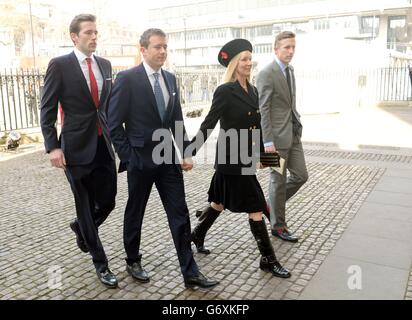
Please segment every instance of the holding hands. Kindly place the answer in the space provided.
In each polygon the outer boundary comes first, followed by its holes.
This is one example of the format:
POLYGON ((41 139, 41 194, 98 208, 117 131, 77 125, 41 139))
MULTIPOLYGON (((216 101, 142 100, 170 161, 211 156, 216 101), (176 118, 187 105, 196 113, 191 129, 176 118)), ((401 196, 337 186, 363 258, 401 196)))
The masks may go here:
POLYGON ((191 157, 181 160, 180 164, 182 169, 182 170, 186 171, 190 171, 193 167, 193 161, 191 157))

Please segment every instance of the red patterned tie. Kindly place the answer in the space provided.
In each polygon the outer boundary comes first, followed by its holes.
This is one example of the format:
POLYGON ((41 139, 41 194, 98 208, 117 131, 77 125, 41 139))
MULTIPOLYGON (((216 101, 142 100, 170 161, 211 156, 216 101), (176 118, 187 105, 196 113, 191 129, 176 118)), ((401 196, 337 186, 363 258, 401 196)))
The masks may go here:
MULTIPOLYGON (((98 85, 97 84, 97 82, 95 76, 92 69, 91 62, 92 61, 90 57, 86 58, 86 59, 88 67, 90 82, 90 89, 92 97, 93 100, 96 107, 97 109, 99 105, 98 85)), ((98 120, 97 125, 98 131, 98 135, 101 136, 102 134, 102 129, 98 120)))

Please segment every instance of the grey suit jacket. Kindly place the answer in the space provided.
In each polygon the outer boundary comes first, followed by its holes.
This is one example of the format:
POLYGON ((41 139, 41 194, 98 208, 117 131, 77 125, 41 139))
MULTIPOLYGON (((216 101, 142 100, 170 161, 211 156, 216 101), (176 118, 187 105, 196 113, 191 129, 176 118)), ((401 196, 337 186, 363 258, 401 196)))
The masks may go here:
MULTIPOLYGON (((302 127, 300 120, 300 116, 296 109, 296 94, 295 79, 292 71, 292 98, 289 92, 287 81, 278 64, 275 60, 260 71, 257 77, 257 87, 259 94, 259 106, 261 113, 261 122, 263 141, 264 143, 273 142, 277 149, 288 149, 293 145, 291 144, 300 142, 302 127)), ((293 67, 289 65, 290 69, 293 71, 293 67)))

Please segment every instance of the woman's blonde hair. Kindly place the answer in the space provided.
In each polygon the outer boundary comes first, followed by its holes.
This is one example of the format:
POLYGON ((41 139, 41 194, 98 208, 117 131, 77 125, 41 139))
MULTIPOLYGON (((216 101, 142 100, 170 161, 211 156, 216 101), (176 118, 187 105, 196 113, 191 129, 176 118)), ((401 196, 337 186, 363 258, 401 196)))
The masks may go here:
MULTIPOLYGON (((236 81, 235 74, 236 69, 241 58, 242 53, 247 51, 249 50, 246 50, 239 53, 234 57, 231 60, 229 64, 223 77, 222 84, 230 82, 234 82, 236 81)), ((247 80, 250 82, 250 75, 247 80)))

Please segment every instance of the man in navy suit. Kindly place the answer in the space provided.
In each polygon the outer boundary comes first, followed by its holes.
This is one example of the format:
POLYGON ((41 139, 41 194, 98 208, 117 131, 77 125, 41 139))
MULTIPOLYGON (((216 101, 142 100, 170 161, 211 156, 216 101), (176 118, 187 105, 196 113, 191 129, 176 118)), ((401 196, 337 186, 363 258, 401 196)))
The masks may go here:
POLYGON ((76 233, 78 247, 84 252, 90 252, 99 280, 109 288, 117 288, 117 279, 108 267, 108 261, 98 234, 98 228, 106 219, 115 206, 115 198, 117 190, 117 177, 114 152, 112 148, 107 123, 106 111, 112 84, 112 71, 110 62, 93 54, 96 49, 97 33, 95 15, 82 14, 75 17, 70 24, 70 35, 75 47, 72 53, 52 59, 49 64, 44 81, 44 88, 41 103, 41 127, 45 142, 45 148, 49 156, 52 166, 64 169, 75 199, 77 219, 70 223, 71 229, 76 233), (59 139, 55 127, 59 102, 64 114, 64 121, 59 139))
POLYGON ((188 170, 192 168, 191 160, 185 159, 180 164, 172 140, 173 135, 182 155, 189 143, 186 136, 176 80, 174 75, 162 69, 167 57, 167 35, 160 29, 148 29, 141 35, 140 44, 144 62, 138 66, 119 73, 114 84, 108 113, 109 129, 115 149, 121 161, 119 171, 127 170, 128 186, 129 195, 124 218, 124 245, 127 256, 126 263, 126 270, 136 281, 147 282, 151 279, 142 266, 140 250, 141 230, 144 213, 153 184, 155 184, 165 209, 186 287, 199 287, 206 288, 215 286, 219 282, 208 279, 200 273, 190 246, 190 220, 186 203, 182 170, 188 170), (156 138, 161 135, 164 139, 156 138))

